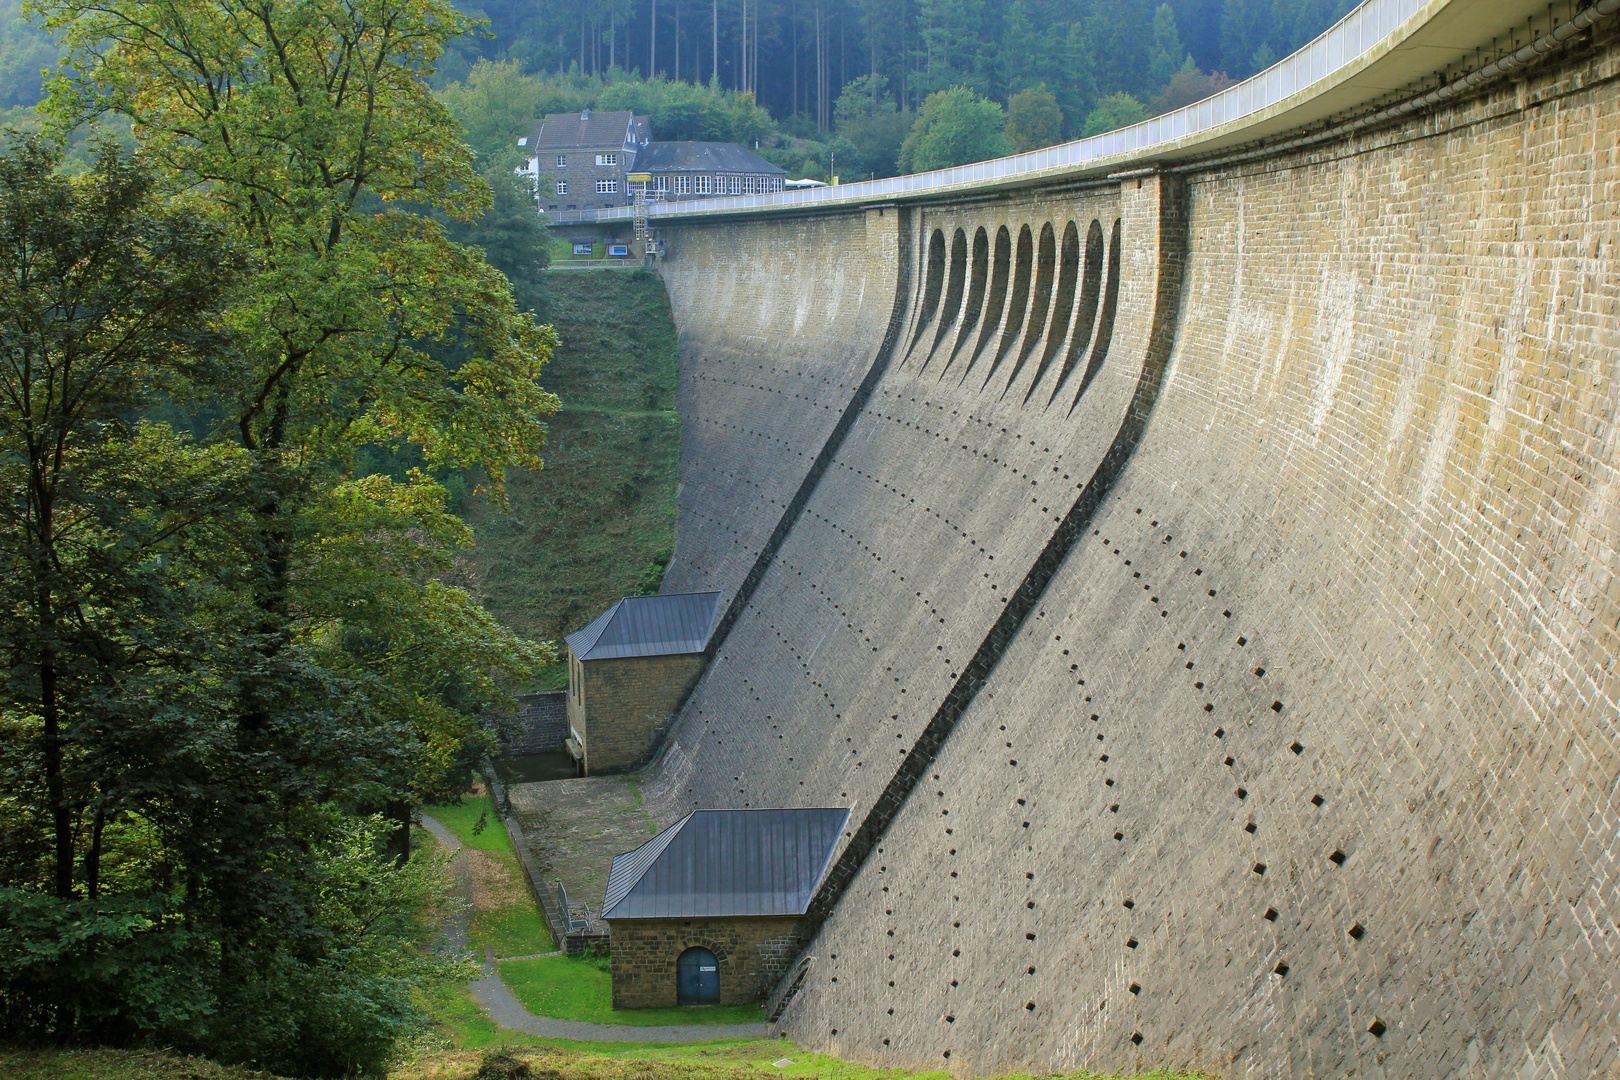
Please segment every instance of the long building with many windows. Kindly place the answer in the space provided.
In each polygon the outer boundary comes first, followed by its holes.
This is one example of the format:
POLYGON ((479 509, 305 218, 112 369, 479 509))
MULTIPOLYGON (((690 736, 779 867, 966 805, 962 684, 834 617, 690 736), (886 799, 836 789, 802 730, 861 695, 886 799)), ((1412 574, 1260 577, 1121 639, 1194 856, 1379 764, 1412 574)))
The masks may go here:
POLYGON ((627 205, 633 200, 631 176, 645 175, 649 198, 663 200, 781 192, 786 172, 751 151, 732 143, 698 142, 651 142, 648 118, 628 112, 585 112, 548 115, 540 123, 535 134, 518 139, 518 147, 528 160, 523 170, 535 180, 540 211, 592 210, 627 205))

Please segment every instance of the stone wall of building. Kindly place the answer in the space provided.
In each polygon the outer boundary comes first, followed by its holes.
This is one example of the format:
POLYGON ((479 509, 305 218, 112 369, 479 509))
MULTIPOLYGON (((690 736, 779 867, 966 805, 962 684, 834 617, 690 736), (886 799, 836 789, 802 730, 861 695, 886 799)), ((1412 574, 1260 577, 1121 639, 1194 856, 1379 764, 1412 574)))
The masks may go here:
POLYGON ((694 946, 707 948, 717 956, 720 980, 720 1005, 744 1005, 760 1002, 781 977, 791 960, 795 942, 793 931, 797 918, 767 918, 651 919, 616 919, 611 922, 612 998, 614 1009, 673 1007, 677 1005, 676 962, 681 953, 694 946))
POLYGON ((591 775, 636 768, 647 761, 661 735, 702 666, 701 653, 585 661, 582 709, 585 725, 575 724, 585 736, 585 771, 591 775))
POLYGON ((682 338, 683 483, 674 579, 683 588, 754 586, 643 787, 661 826, 697 806, 851 805, 853 821, 807 977, 781 1020, 797 1043, 883 1066, 979 1073, 1202 1066, 1226 1076, 1599 1076, 1620 1068, 1620 878, 1614 871, 1620 815, 1620 258, 1620 51, 1609 29, 1547 69, 1437 112, 1308 150, 1187 174, 914 208, 873 229, 875 212, 668 227, 666 276, 682 338), (996 296, 995 239, 1005 225, 1011 253, 997 329, 974 359, 996 296), (868 401, 848 415, 862 371, 880 374, 868 401), (1018 239, 1028 225, 1031 257, 1020 289, 1018 239), (1096 278, 1086 270, 1099 233, 1107 255, 1096 278))

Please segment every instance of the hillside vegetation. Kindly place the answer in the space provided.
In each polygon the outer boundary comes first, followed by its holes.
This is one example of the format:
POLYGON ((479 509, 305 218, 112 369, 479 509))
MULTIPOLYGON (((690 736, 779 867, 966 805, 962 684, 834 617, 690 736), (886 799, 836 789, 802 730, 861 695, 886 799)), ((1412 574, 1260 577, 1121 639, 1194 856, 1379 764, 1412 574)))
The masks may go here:
MULTIPOLYGON (((475 497, 463 503, 462 515, 474 530, 477 544, 463 555, 475 573, 487 607, 501 622, 526 637, 557 641, 586 623, 622 596, 656 591, 673 544, 680 426, 675 409, 675 330, 662 282, 640 271, 569 271, 547 273, 533 293, 540 321, 554 325, 560 340, 546 373, 547 386, 562 397, 562 409, 550 419, 545 468, 537 472, 514 471, 508 475, 509 512, 475 497)), ((558 688, 566 682, 565 665, 559 663, 541 675, 538 688, 558 688)))

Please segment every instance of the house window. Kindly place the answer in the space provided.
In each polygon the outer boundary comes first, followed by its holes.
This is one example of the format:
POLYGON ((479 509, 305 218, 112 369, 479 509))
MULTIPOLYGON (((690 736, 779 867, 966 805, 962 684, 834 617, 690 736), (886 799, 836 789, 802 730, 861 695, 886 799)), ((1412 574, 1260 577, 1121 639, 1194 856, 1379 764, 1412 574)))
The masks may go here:
POLYGON ((618 189, 618 180, 598 180, 596 183, 596 192, 600 194, 616 193, 618 189))
POLYGON ((674 177, 674 190, 676 195, 687 195, 692 193, 692 176, 685 174, 679 174, 674 177))
POLYGON ((667 193, 669 190, 669 176, 660 174, 655 179, 655 191, 659 193, 667 193))
POLYGON ((604 153, 596 155, 596 166, 616 166, 618 163, 618 153, 604 153))
POLYGON ((783 178, 778 177, 772 179, 772 190, 775 192, 780 192, 784 190, 783 185, 783 178))
POLYGON ((705 195, 710 194, 711 181, 711 177, 707 175, 698 175, 693 178, 694 182, 694 194, 705 195))
POLYGON ((555 183, 555 190, 558 195, 566 195, 568 192, 568 182, 565 180, 557 180, 555 183))
POLYGON ((743 190, 742 183, 743 177, 739 175, 733 175, 729 177, 729 192, 734 195, 741 194, 743 190))
POLYGON ((560 155, 556 155, 556 168, 565 168, 567 164, 567 160, 566 155, 558 154, 560 155))

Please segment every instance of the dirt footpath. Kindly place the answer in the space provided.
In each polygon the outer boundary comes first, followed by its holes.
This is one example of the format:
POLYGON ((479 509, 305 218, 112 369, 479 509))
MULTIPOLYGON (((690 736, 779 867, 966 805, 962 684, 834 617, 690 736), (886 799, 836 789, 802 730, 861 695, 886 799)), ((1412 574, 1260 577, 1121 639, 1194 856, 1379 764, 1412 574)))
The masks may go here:
POLYGON ((613 856, 637 848, 654 834, 654 824, 644 809, 632 777, 603 776, 514 785, 506 789, 511 810, 523 828, 531 854, 548 889, 560 878, 566 887, 576 917, 584 904, 596 929, 607 929, 599 920, 613 856))

